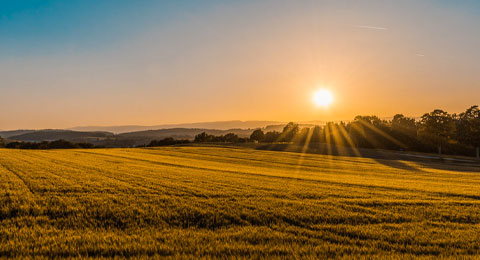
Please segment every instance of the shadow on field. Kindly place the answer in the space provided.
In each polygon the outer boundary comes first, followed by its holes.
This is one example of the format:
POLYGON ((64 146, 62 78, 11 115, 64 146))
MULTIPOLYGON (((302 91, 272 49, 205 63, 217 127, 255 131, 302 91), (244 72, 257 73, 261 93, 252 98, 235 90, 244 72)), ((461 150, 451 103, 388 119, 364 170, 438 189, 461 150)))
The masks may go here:
MULTIPOLYGON (((355 157, 370 158, 383 165, 393 168, 419 172, 423 172, 422 168, 428 168, 444 170, 467 172, 480 172, 480 164, 474 162, 470 163, 466 162, 459 162, 433 158, 423 158, 411 156, 393 151, 359 148, 354 148, 325 144, 320 144, 310 144, 304 152, 306 153, 327 155, 338 156, 355 157), (418 168, 401 161, 410 161, 423 166, 418 168)), ((301 153, 304 149, 302 146, 293 144, 283 143, 278 143, 276 144, 265 144, 259 145, 255 148, 258 150, 281 151, 301 153)))
POLYGON ((377 159, 373 158, 376 162, 389 167, 399 169, 415 172, 425 172, 421 169, 405 163, 397 159, 377 159))

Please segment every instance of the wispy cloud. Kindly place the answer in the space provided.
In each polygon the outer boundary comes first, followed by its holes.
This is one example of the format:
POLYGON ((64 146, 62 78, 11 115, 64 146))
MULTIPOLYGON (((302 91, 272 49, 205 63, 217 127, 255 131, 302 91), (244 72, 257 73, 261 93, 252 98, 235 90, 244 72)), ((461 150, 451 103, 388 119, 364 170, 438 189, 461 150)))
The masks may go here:
POLYGON ((375 26, 359 25, 354 26, 357 28, 365 29, 380 30, 388 30, 388 28, 384 27, 375 26))
POLYGON ((416 56, 422 57, 426 56, 424 54, 418 53, 417 52, 416 56))

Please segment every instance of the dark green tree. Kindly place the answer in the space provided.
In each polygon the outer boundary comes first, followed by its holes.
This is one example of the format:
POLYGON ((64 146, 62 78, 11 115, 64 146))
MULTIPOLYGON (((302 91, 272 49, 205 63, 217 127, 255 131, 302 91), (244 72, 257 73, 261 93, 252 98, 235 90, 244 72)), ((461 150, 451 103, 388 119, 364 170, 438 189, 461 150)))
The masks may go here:
POLYGON ((417 149, 420 147, 417 137, 418 126, 415 119, 413 118, 406 117, 402 114, 396 114, 390 122, 390 129, 389 133, 393 138, 397 140, 405 146, 405 148, 412 150, 417 149))
POLYGON ((378 127, 385 123, 383 120, 382 120, 377 116, 361 116, 359 115, 355 117, 354 120, 357 121, 368 124, 378 127))
POLYGON ((295 143, 299 143, 304 144, 308 142, 309 144, 311 141, 311 137, 313 129, 311 128, 306 127, 301 129, 300 129, 297 134, 293 137, 292 141, 295 143))
POLYGON ((425 114, 421 117, 419 133, 421 138, 437 146, 439 155, 442 153, 442 148, 455 133, 455 124, 454 117, 441 109, 437 109, 433 111, 425 114))
POLYGON ((253 141, 262 142, 264 140, 265 136, 264 132, 260 129, 255 129, 257 130, 254 130, 250 136, 250 140, 253 141))
POLYGON ((224 137, 225 142, 232 143, 237 143, 239 139, 237 135, 233 133, 227 133, 224 137))
POLYGON ((289 122, 283 129, 281 136, 281 141, 287 142, 291 142, 295 136, 296 136, 300 129, 298 124, 293 122, 289 122))
POLYGON ((280 138, 281 134, 281 133, 276 131, 273 131, 265 133, 264 142, 272 143, 274 142, 278 142, 280 138))
POLYGON ((323 131, 322 127, 318 126, 315 126, 312 130, 312 134, 310 142, 312 143, 316 143, 325 142, 324 138, 323 131))
POLYGON ((213 136, 206 133, 207 132, 203 132, 195 136, 194 142, 212 142, 213 140, 213 136))
POLYGON ((346 127, 355 146, 367 148, 388 148, 390 141, 386 138, 387 134, 385 133, 388 127, 386 121, 382 120, 376 116, 356 116, 353 122, 349 123, 346 127))
POLYGON ((406 134, 410 136, 416 136, 417 134, 417 125, 415 119, 413 118, 406 117, 402 114, 396 114, 393 118, 391 122, 391 124, 392 130, 400 132, 406 134))
POLYGON ((456 126, 456 132, 458 141, 464 144, 474 146, 476 149, 476 155, 477 159, 480 159, 480 110, 478 106, 472 106, 464 112, 459 115, 456 126))

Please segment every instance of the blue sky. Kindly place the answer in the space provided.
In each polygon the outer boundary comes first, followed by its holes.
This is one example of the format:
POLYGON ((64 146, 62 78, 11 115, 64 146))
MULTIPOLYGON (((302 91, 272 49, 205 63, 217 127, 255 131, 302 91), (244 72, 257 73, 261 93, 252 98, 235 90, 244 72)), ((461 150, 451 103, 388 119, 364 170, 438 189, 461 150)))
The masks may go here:
POLYGON ((175 19, 183 13, 195 12, 210 5, 205 3, 201 5, 184 1, 150 1, 104 0, 100 1, 86 0, 71 0, 65 1, 53 0, 2 0, 0 11, 0 55, 32 55, 53 52, 92 49, 101 49, 134 36, 138 31, 142 31, 146 26, 161 25, 175 19))
POLYGON ((459 113, 479 100, 480 92, 480 1, 432 1, 276 1, 186 1, 66 0, 62 1, 18 0, 0 0, 0 91, 3 99, 0 105, 0 129, 31 128, 61 128, 82 125, 157 124, 225 120, 267 120, 290 121, 325 120, 348 120, 359 114, 374 114, 387 117, 399 112, 414 117, 437 108, 459 113), (311 95, 317 88, 329 88, 336 98, 329 109, 317 109, 311 103, 311 95))
MULTIPOLYGON (((200 13, 207 9, 220 5, 235 4, 229 1, 169 1, 147 0, 132 1, 124 0, 104 0, 100 1, 84 0, 1 0, 0 17, 0 55, 31 55, 65 51, 97 49, 105 48, 132 37, 150 27, 160 27, 191 13, 200 13)), ((462 0, 458 1, 438 0, 432 2, 436 5, 451 9, 455 12, 466 12, 476 16, 480 16, 480 1, 474 0, 462 0)), ((375 5, 381 2, 393 3, 395 1, 340 1, 344 6, 353 5, 375 5)), ((315 1, 329 6, 335 1, 315 1)), ((313 1, 302 1, 307 4, 313 1)), ((284 2, 278 0, 279 5, 284 2)), ((244 4, 252 1, 243 1, 244 4)), ((244 18, 248 19, 248 15, 244 18)))

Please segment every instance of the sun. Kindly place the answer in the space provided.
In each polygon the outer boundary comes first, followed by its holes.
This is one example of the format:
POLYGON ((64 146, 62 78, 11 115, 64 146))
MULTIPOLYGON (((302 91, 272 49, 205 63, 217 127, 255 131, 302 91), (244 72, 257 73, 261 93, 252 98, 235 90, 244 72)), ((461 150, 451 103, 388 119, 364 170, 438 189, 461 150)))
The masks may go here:
POLYGON ((333 97, 332 93, 328 90, 324 89, 320 89, 313 93, 313 102, 314 102, 316 106, 326 107, 330 105, 333 101, 333 97))

